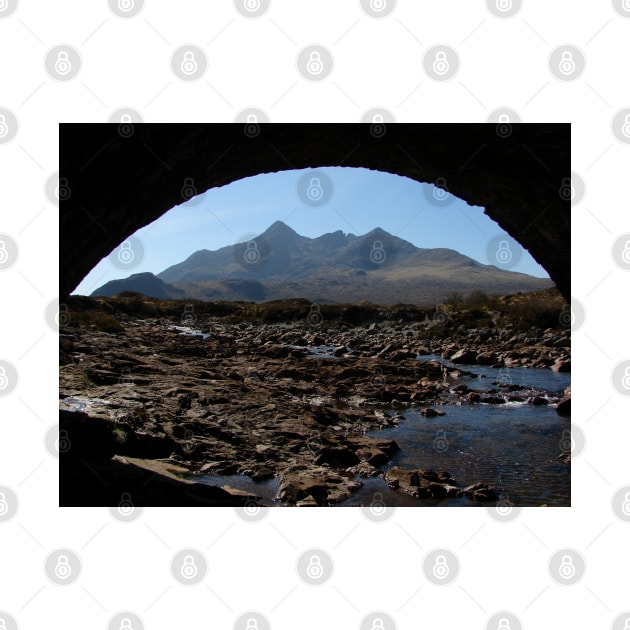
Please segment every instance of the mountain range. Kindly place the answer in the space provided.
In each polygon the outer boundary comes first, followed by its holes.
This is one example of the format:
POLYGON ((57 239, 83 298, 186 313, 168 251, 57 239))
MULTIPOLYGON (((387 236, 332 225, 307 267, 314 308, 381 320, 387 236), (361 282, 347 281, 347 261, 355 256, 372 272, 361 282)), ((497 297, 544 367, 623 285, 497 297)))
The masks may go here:
POLYGON ((490 294, 503 294, 536 290, 552 286, 551 280, 504 270, 492 265, 484 265, 452 249, 438 248, 420 248, 379 228, 361 236, 335 231, 313 239, 299 235, 282 221, 277 221, 264 232, 250 241, 224 247, 216 251, 201 250, 158 274, 146 273, 135 274, 126 279, 110 281, 93 292, 92 296, 112 296, 125 291, 132 291, 159 298, 243 301, 263 301, 275 299, 302 297, 321 303, 369 301, 382 304, 405 303, 425 305, 441 302, 449 293, 481 290, 490 294))

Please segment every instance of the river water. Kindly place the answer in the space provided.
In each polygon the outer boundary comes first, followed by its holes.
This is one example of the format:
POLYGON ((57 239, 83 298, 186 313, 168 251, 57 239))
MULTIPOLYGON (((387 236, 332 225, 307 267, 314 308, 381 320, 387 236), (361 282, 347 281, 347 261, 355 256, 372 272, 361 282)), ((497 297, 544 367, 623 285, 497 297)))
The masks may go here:
MULTIPOLYGON (((557 414, 553 405, 531 405, 521 401, 498 405, 482 404, 449 404, 439 407, 446 415, 435 417, 423 417, 418 409, 401 409, 405 419, 396 426, 370 432, 368 436, 395 440, 401 449, 385 467, 398 466, 404 468, 431 468, 437 471, 449 471, 461 488, 479 481, 494 486, 500 494, 500 500, 521 506, 570 506, 571 466, 556 459, 570 439, 570 420, 557 414)), ((438 360, 449 366, 472 372, 474 376, 446 377, 450 386, 464 384, 477 391, 500 389, 493 382, 526 386, 525 390, 513 392, 524 399, 539 394, 554 401, 570 383, 570 374, 561 374, 548 369, 518 368, 497 369, 478 366, 453 365, 436 356, 426 356, 418 360, 438 360)), ((391 490, 382 478, 362 479, 363 487, 343 505, 367 505, 381 503, 390 506, 475 506, 480 504, 467 498, 452 498, 441 500, 417 499, 398 490, 391 490)), ((233 487, 256 495, 269 505, 278 491, 278 479, 255 484, 247 477, 236 475, 224 477, 209 475, 195 480, 212 485, 233 487)))

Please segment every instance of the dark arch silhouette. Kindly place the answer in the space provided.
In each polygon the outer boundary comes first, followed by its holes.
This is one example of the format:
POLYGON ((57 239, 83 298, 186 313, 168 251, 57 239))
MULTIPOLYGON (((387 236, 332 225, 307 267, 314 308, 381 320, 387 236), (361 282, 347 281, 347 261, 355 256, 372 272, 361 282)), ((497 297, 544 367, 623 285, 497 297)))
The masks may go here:
POLYGON ((226 124, 126 124, 60 124, 60 297, 66 297, 98 262, 127 237, 184 200, 182 190, 191 183, 199 193, 249 176, 281 170, 330 166, 364 167, 409 177, 420 182, 436 183, 469 203, 484 207, 486 213, 527 250, 547 271, 566 300, 570 300, 570 124, 391 124, 384 127, 365 124, 268 124, 258 125, 226 124))

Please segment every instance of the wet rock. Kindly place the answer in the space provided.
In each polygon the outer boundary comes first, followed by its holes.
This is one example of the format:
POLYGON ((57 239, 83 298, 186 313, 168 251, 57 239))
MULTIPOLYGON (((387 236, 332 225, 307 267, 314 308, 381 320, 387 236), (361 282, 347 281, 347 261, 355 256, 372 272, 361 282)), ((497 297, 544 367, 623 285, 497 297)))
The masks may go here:
POLYGON ((548 405, 549 401, 545 398, 540 396, 534 396, 528 399, 528 404, 535 406, 541 406, 548 405))
POLYGON ((359 458, 360 462, 367 462, 372 468, 379 468, 389 462, 390 456, 380 449, 375 447, 362 447, 356 450, 356 456, 359 458))
POLYGON ((292 504, 311 498, 318 505, 332 505, 342 502, 351 496, 362 484, 353 480, 353 475, 349 473, 333 472, 326 468, 306 468, 296 467, 282 472, 282 480, 278 495, 281 501, 292 504))
POLYGON ((569 392, 558 402, 556 406, 556 410, 559 415, 567 416, 571 416, 571 393, 569 392))
POLYGON ((477 355, 475 359, 475 363, 480 365, 484 365, 493 366, 498 363, 498 358, 496 354, 492 352, 482 352, 477 355))
POLYGON ((497 500, 497 494, 494 488, 484 483, 476 483, 466 487, 462 491, 464 495, 472 498, 475 500, 484 502, 497 500))
POLYGON ((559 359, 553 364, 551 369, 557 372, 564 373, 571 373, 571 361, 567 359, 559 359))
POLYGON ((463 349, 458 351, 450 357, 450 362, 458 364, 475 364, 476 362, 477 354, 472 350, 467 349, 463 349))
POLYGON ((320 466, 325 465, 335 468, 344 469, 359 463, 359 457, 352 451, 346 448, 338 447, 325 447, 318 450, 316 454, 315 463, 320 466))
POLYGON ((480 402, 481 400, 481 396, 479 393, 475 392, 470 392, 465 397, 467 401, 471 403, 480 402))
POLYGON ((384 478, 389 487, 401 490, 409 494, 418 498, 431 498, 435 499, 444 498, 448 496, 456 496, 459 491, 449 473, 437 473, 429 469, 407 470, 396 467, 392 467, 385 472, 384 478))
POLYGON ((484 395, 480 397, 479 402, 490 404, 504 404, 507 402, 505 398, 495 395, 484 395))
POLYGON ((446 412, 439 410, 437 410, 433 408, 425 408, 420 410, 420 412, 422 416, 429 417, 444 416, 446 412))

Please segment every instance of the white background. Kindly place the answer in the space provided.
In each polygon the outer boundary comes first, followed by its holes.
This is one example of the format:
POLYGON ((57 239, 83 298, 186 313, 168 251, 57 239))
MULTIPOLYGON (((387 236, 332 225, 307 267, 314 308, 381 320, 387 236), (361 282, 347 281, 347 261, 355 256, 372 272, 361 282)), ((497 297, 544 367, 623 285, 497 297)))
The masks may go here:
POLYGON ((529 628, 610 628, 617 615, 629 607, 630 527, 611 511, 612 493, 630 482, 628 400, 615 391, 610 376, 614 365, 630 356, 626 331, 628 274, 612 262, 611 246, 628 228, 628 180, 630 147, 617 141, 609 126, 616 111, 629 106, 627 62, 630 57, 630 21, 614 12, 611 2, 528 1, 513 19, 497 19, 481 0, 422 1, 400 0, 393 14, 379 20, 366 16, 356 0, 273 0, 270 10, 259 19, 245 20, 228 0, 171 2, 148 0, 139 16, 124 20, 111 13, 106 1, 21 1, 15 13, 0 21, 0 106, 14 111, 21 125, 14 141, 0 146, 0 231, 17 239, 21 257, 11 269, 1 272, 0 356, 18 366, 19 388, 0 402, 0 484, 15 489, 21 504, 15 519, 0 524, 0 608, 14 615, 23 630, 54 626, 67 629, 104 628, 119 610, 134 610, 150 629, 231 628, 238 615, 252 608, 266 614, 274 629, 356 627, 370 610, 384 610, 394 617, 398 628, 483 628, 495 610, 510 610, 529 628), (57 422, 57 336, 46 324, 43 311, 58 292, 58 210, 44 195, 44 182, 58 167, 58 122, 104 122, 119 106, 135 107, 148 122, 232 121, 241 108, 260 106, 273 121, 357 121, 370 107, 385 106, 400 122, 483 122, 495 107, 510 106, 527 122, 572 122, 572 168, 586 181, 586 197, 572 209, 572 293, 586 306, 586 322, 573 336, 574 423, 586 434, 586 448, 572 463, 572 508, 527 508, 511 523, 497 523, 485 509, 398 509, 386 523, 372 523, 357 509, 272 509, 264 520, 249 525, 230 509, 145 509, 140 518, 126 525, 112 518, 106 508, 58 509, 58 462, 44 447, 44 432, 57 422), (210 572, 200 585, 186 588, 174 581, 168 568, 171 556, 182 547, 195 547, 205 552, 210 572), (295 573, 296 557, 307 547, 322 547, 334 555, 335 573, 326 585, 310 588, 295 573), (448 547, 458 555, 462 569, 456 582, 442 589, 427 582, 422 573, 422 557, 434 547, 448 547), (336 59, 333 74, 321 83, 306 82, 296 71, 295 57, 302 47, 315 42, 328 46, 336 59), (204 79, 186 84, 172 74, 168 60, 175 47, 192 42, 206 49, 209 63, 204 79), (432 81, 422 70, 422 52, 437 42, 455 47, 462 61, 458 76, 444 84, 432 81), (78 47, 84 63, 80 75, 66 84, 53 81, 45 72, 43 60, 48 49, 62 42, 78 47), (48 552, 68 546, 80 554, 84 570, 76 583, 62 588, 48 581, 42 568, 48 552), (561 587, 548 576, 547 559, 562 546, 575 548, 586 558, 586 575, 576 586, 561 587), (559 82, 546 67, 551 50, 563 42, 576 45, 586 54, 586 71, 574 82, 559 82))

